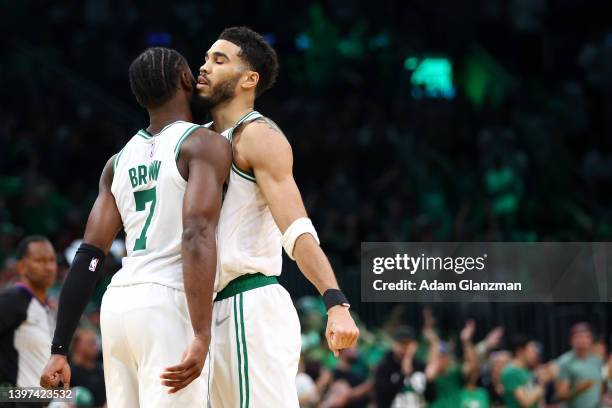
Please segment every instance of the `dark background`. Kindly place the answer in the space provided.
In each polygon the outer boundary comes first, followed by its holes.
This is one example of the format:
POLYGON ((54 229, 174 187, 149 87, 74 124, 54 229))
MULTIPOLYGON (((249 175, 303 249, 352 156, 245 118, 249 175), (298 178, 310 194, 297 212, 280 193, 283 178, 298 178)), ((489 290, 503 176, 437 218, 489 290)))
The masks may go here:
MULTIPOLYGON (((359 253, 361 241, 608 241, 612 235, 612 217, 609 186, 612 179, 612 3, 575 0, 367 1, 289 2, 119 1, 21 1, 0 1, 0 101, 0 262, 5 263, 4 280, 10 282, 11 258, 17 242, 24 234, 41 233, 50 236, 59 252, 82 235, 85 220, 96 194, 99 175, 105 162, 140 128, 147 127, 147 118, 130 93, 126 70, 132 59, 149 45, 167 45, 184 53, 195 72, 203 60, 204 53, 225 26, 245 24, 264 34, 277 50, 282 65, 278 84, 258 101, 256 108, 277 122, 291 141, 295 157, 295 176, 326 251, 355 310, 368 325, 380 325, 389 315, 392 305, 359 303, 359 253), (448 100, 411 84, 413 69, 407 69, 406 58, 444 57, 453 63, 454 96, 448 100)), ((476 317, 480 333, 496 325, 537 335, 550 355, 566 350, 569 325, 580 320, 589 320, 600 335, 609 336, 612 320, 609 304, 449 304, 434 306, 441 326, 456 331, 468 317, 476 317)), ((296 298, 315 292, 287 259, 282 281, 296 298)), ((413 326, 420 326, 421 304, 403 304, 399 313, 413 326)))

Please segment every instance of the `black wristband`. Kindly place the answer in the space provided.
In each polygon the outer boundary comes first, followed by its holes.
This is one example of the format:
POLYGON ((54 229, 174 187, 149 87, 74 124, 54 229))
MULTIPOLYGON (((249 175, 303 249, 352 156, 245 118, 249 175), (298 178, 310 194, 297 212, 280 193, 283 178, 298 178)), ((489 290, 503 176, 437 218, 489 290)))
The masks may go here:
POLYGON ((323 300, 327 310, 328 310, 332 307, 337 305, 350 306, 348 301, 344 294, 343 294, 341 290, 337 289, 327 289, 323 295, 323 300))
POLYGON ((66 356, 69 348, 62 345, 52 344, 51 348, 51 352, 52 356, 54 354, 62 355, 66 356))
POLYGON ((101 249, 89 244, 81 244, 74 258, 60 294, 57 317, 57 321, 51 349, 51 353, 66 355, 73 336, 84 309, 92 294, 98 281, 103 275, 105 255, 101 249))

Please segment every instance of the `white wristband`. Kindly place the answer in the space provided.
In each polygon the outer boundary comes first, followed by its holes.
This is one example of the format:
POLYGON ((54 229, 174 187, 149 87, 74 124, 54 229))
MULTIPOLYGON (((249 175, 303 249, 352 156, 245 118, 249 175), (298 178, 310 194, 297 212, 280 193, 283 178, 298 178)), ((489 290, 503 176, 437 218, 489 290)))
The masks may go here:
POLYGON ((305 217, 301 217, 303 218, 296 219, 287 229, 283 235, 281 240, 283 248, 284 248, 288 256, 294 261, 293 251, 297 238, 303 234, 310 233, 318 244, 320 244, 320 242, 316 231, 310 219, 305 217))

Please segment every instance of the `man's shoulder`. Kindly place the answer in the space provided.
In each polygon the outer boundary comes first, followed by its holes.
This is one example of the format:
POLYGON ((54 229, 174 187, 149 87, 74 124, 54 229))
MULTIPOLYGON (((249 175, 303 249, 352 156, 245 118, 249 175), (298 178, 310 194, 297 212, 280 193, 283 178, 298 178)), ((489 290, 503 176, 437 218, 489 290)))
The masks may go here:
POLYGON ((262 115, 244 123, 236 129, 236 133, 240 133, 244 137, 252 138, 265 137, 276 134, 283 136, 283 138, 286 138, 280 127, 270 118, 262 115))
POLYGON ((227 138, 221 134, 203 126, 199 126, 182 139, 179 142, 176 149, 180 149, 181 154, 188 151, 197 156, 207 156, 212 148, 213 152, 219 151, 224 151, 229 150, 229 144, 227 138))
POLYGON ((18 315, 21 314, 25 318, 30 304, 33 298, 32 294, 22 287, 18 285, 15 285, 0 291, 0 309, 5 313, 10 313, 14 315, 18 315))
POLYGON ((556 360, 557 365, 562 366, 569 364, 573 361, 575 360, 575 355, 573 350, 569 350, 558 357, 556 360))
POLYGON ((604 363, 604 359, 600 356, 592 352, 589 355, 589 360, 594 364, 602 365, 602 367, 604 363))
POLYGON ((501 375, 502 381, 505 378, 510 378, 515 376, 519 374, 522 370, 518 367, 515 365, 511 363, 507 364, 506 367, 502 370, 501 375))
POLYGON ((4 289, 0 291, 0 301, 13 303, 28 302, 32 299, 32 295, 25 289, 18 285, 14 285, 4 289))
MULTIPOLYGON (((291 146, 287 138, 277 125, 271 119, 264 117, 260 117, 246 124, 241 131, 237 142, 238 146, 234 145, 241 154, 248 152, 248 156, 254 156, 267 162, 276 161, 281 158, 288 157, 292 157, 291 146)), ((236 135, 233 139, 236 140, 236 135)))
POLYGON ((291 171, 293 163, 293 154, 291 146, 288 140, 278 126, 271 119, 260 116, 243 124, 237 128, 231 138, 233 143, 234 159, 238 165, 242 164, 244 169, 252 171, 266 169, 271 173, 277 174, 285 174, 291 171))

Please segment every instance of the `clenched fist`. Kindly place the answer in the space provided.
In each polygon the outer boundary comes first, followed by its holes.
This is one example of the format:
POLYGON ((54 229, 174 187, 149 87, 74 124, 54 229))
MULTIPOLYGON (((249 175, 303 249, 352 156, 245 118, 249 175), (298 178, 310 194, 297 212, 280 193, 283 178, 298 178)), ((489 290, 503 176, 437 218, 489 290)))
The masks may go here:
POLYGON ((58 387, 61 381, 65 388, 69 388, 69 385, 71 377, 71 371, 66 356, 57 354, 52 354, 45 368, 44 369, 40 379, 40 385, 45 388, 58 387))
POLYGON ((329 348, 337 358, 340 350, 352 347, 356 344, 357 339, 359 335, 359 330, 351 316, 347 307, 339 305, 331 307, 328 311, 328 319, 326 331, 326 337, 329 348))

